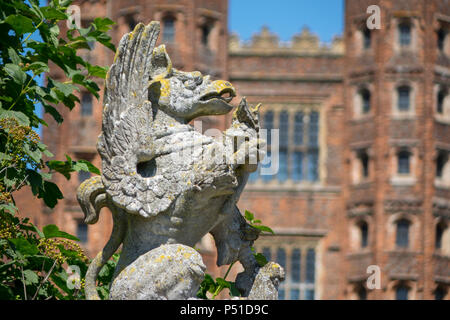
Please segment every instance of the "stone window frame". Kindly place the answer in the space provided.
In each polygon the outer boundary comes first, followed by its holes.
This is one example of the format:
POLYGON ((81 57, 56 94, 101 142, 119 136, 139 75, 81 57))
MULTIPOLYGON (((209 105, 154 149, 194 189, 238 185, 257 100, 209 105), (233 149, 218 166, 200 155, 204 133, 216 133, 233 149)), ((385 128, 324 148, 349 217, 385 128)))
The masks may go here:
POLYGON ((374 42, 374 30, 371 30, 367 28, 366 21, 366 16, 365 18, 355 22, 355 29, 353 42, 354 42, 355 53, 358 55, 364 55, 369 54, 373 52, 374 42), (366 47, 366 32, 368 31, 370 35, 370 45, 366 47))
POLYGON ((418 49, 419 41, 418 35, 418 31, 421 30, 419 22, 417 18, 412 16, 407 17, 394 17, 393 26, 393 46, 394 50, 397 54, 401 54, 403 52, 411 52, 416 53, 418 49), (409 45, 401 45, 401 38, 400 29, 402 25, 409 25, 410 29, 410 41, 409 45))
POLYGON ((83 119, 84 118, 92 117, 94 113, 94 101, 93 96, 90 92, 86 91, 81 91, 80 98, 80 115, 83 119), (89 108, 86 107, 86 103, 90 104, 89 108), (87 99, 86 101, 84 100, 87 99))
POLYGON ((407 282, 403 281, 400 281, 394 288, 396 297, 395 300, 410 300, 411 296, 410 290, 411 292, 411 286, 409 286, 407 282), (403 289, 406 290, 406 299, 399 299, 399 289, 403 289))
POLYGON ((285 271, 286 277, 284 281, 280 283, 279 289, 279 293, 284 291, 284 298, 290 299, 292 291, 290 290, 299 290, 299 300, 306 300, 307 296, 306 295, 307 290, 313 290, 313 300, 320 299, 319 285, 318 285, 321 274, 320 273, 321 271, 319 267, 321 259, 319 244, 318 240, 305 236, 299 236, 299 241, 285 241, 281 238, 273 239, 273 236, 269 236, 265 237, 260 237, 254 245, 256 253, 257 252, 265 253, 267 248, 270 250, 270 257, 266 256, 267 260, 276 262, 282 265, 277 259, 277 249, 285 249, 286 265, 283 267, 285 271), (293 263, 292 259, 292 255, 295 250, 300 250, 300 282, 293 282, 292 275, 292 267, 293 263), (307 283, 306 279, 307 275, 307 254, 308 250, 313 250, 315 254, 314 265, 314 283, 307 283))
POLYGON ((354 87, 353 98, 353 119, 364 119, 373 116, 374 112, 373 107, 373 103, 374 97, 372 93, 373 91, 373 85, 370 83, 364 83, 358 85, 354 87), (365 108, 364 101, 364 93, 368 93, 369 97, 369 108, 366 112, 364 109, 365 108))
POLYGON ((374 169, 373 152, 372 148, 369 145, 364 147, 357 147, 352 150, 351 162, 351 166, 352 184, 355 185, 363 184, 372 181, 374 169), (364 154, 367 158, 367 175, 363 174, 365 170, 362 157, 364 154))
POLYGON ((172 45, 176 43, 177 29, 177 16, 175 12, 170 11, 166 11, 162 13, 161 18, 161 42, 167 44, 172 45), (171 34, 171 39, 164 38, 167 36, 166 29, 166 22, 168 21, 172 21, 173 23, 173 31, 171 34))
POLYGON ((414 119, 416 116, 416 109, 417 87, 417 82, 408 80, 402 79, 393 84, 392 91, 392 107, 391 111, 392 113, 392 117, 394 120, 399 119, 414 119), (409 106, 408 110, 399 110, 399 90, 403 87, 408 87, 410 91, 409 92, 409 106))
POLYGON ((392 186, 410 186, 414 185, 417 181, 418 171, 419 170, 418 163, 418 151, 417 147, 412 146, 408 145, 400 145, 391 148, 391 176, 390 181, 392 186), (399 154, 405 152, 409 153, 409 173, 399 173, 399 169, 398 165, 399 161, 399 154))
POLYGON ((417 215, 402 211, 390 215, 387 220, 386 236, 387 242, 387 247, 390 252, 415 252, 420 250, 420 246, 421 236, 420 229, 421 223, 419 218, 417 215), (409 222, 408 243, 408 247, 401 247, 397 246, 396 240, 397 234, 397 223, 402 220, 405 220, 409 222))
POLYGON ((201 15, 197 22, 198 34, 198 40, 196 41, 202 49, 206 49, 211 52, 216 52, 218 49, 218 45, 215 43, 213 43, 217 35, 219 27, 219 21, 217 17, 206 15, 201 15), (204 34, 204 29, 205 27, 209 29, 208 34, 208 40, 206 45, 203 40, 204 34))
MULTIPOLYGON (((288 163, 287 168, 288 168, 287 179, 283 181, 279 181, 276 174, 267 179, 259 175, 261 164, 258 169, 249 180, 249 184, 257 186, 262 184, 271 186, 295 186, 297 185, 305 187, 314 186, 323 184, 326 176, 326 116, 324 108, 319 104, 285 103, 283 104, 263 103, 264 107, 260 116, 262 127, 264 129, 264 115, 268 112, 273 112, 273 128, 279 128, 280 116, 281 112, 287 112, 289 121, 288 130, 288 137, 289 141, 286 146, 288 163), (311 181, 304 177, 301 181, 295 181, 293 172, 294 168, 293 161, 295 152, 306 152, 308 148, 306 145, 299 146, 294 143, 295 135, 294 131, 295 125, 295 115, 299 112, 303 112, 306 116, 316 111, 319 117, 318 124, 318 134, 317 147, 318 151, 317 170, 317 180, 311 181)), ((307 161, 303 157, 303 169, 302 167, 303 176, 307 175, 307 169, 304 165, 307 161)), ((267 152, 270 153, 270 142, 267 145, 267 152)), ((280 147, 281 150, 281 142, 280 147)))
POLYGON ((416 298, 417 289, 418 285, 416 281, 405 279, 393 279, 388 283, 387 288, 387 296, 392 300, 396 300, 396 292, 397 288, 401 286, 405 286, 408 290, 408 300, 415 300, 416 298))
POLYGON ((84 245, 88 244, 89 242, 89 229, 88 224, 85 223, 83 219, 79 219, 75 218, 75 233, 78 239, 79 238, 80 239, 80 243, 84 245), (80 229, 81 226, 83 229, 83 233, 80 235, 79 231, 80 229))
POLYGON ((368 215, 363 217, 358 217, 353 220, 349 225, 350 248, 352 252, 357 253, 367 252, 370 251, 371 243, 372 239, 371 234, 371 224, 372 220, 368 215), (364 223, 367 227, 367 235, 366 244, 364 247, 362 244, 363 237, 362 236, 362 228, 361 228, 364 223))
POLYGON ((395 231, 395 243, 396 249, 406 249, 410 248, 411 244, 411 221, 405 218, 401 218, 395 221, 395 223, 396 230, 395 231), (405 228, 407 229, 402 229, 405 228))

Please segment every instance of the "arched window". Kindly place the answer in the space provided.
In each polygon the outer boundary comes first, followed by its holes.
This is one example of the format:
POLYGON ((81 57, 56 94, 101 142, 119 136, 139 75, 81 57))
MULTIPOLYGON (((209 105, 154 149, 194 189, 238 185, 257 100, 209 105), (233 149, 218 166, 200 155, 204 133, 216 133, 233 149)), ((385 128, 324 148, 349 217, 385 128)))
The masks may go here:
POLYGON ((438 155, 436 159, 436 177, 438 178, 443 178, 444 168, 448 160, 448 153, 444 151, 440 150, 442 151, 438 151, 438 155))
POLYGON ((444 102, 446 95, 446 94, 445 90, 441 88, 438 92, 437 95, 436 108, 436 112, 440 114, 443 114, 444 112, 444 102))
POLYGON ((134 29, 137 24, 136 20, 135 20, 133 15, 127 15, 125 18, 127 24, 130 31, 134 30, 134 29))
POLYGON ((397 95, 398 99, 397 103, 397 107, 399 111, 409 111, 410 109, 411 101, 411 88, 408 86, 401 86, 397 88, 397 95))
POLYGON ((444 287, 441 285, 439 285, 434 292, 434 299, 437 300, 444 300, 445 297, 447 292, 446 291, 445 287, 444 287))
POLYGON ((89 93, 85 92, 82 94, 81 101, 81 115, 84 116, 88 116, 92 115, 92 95, 89 93))
POLYGON ((175 20, 173 17, 169 16, 168 16, 163 19, 163 34, 162 41, 168 43, 173 43, 175 39, 175 20))
POLYGON ((362 109, 363 110, 361 110, 363 114, 366 114, 370 112, 371 106, 371 95, 370 91, 366 88, 364 88, 360 90, 361 103, 362 109))
POLYGON ((405 150, 401 150, 397 155, 397 170, 398 174, 410 174, 410 159, 411 155, 409 151, 405 150))
POLYGON ((402 219, 396 222, 396 246, 399 248, 408 248, 409 246, 409 237, 410 223, 407 219, 402 219))
POLYGON ((211 27, 209 24, 205 24, 201 26, 201 43, 204 47, 208 47, 209 45, 209 38, 211 31, 212 28, 211 27))
POLYGON ((362 149, 357 152, 357 156, 359 160, 360 164, 360 177, 363 178, 368 178, 369 176, 369 156, 366 149, 362 149))
POLYGON ((441 28, 437 31, 437 46, 439 51, 444 51, 445 47, 445 41, 447 33, 445 29, 441 28))
POLYGON ((403 22, 401 23, 400 23, 398 28, 399 32, 399 42, 400 46, 405 47, 410 46, 411 42, 411 24, 408 22, 403 22))
POLYGON ((410 288, 407 286, 403 284, 401 284, 397 286, 395 290, 395 296, 396 300, 408 300, 409 292, 410 288))
POLYGON ((445 229, 446 229, 444 224, 443 223, 439 223, 436 225, 435 236, 435 248, 439 250, 440 249, 442 248, 442 241, 445 229))
POLYGON ((360 247, 362 248, 366 248, 368 245, 368 235, 369 229, 368 231, 368 226, 367 222, 363 221, 359 224, 360 236, 360 247))
POLYGON ((371 45, 371 30, 367 29, 369 28, 365 28, 362 30, 363 48, 366 49, 370 49, 371 45))
POLYGON ((76 234, 78 239, 80 239, 80 242, 83 243, 87 243, 88 241, 88 225, 82 220, 77 220, 77 225, 76 234))
POLYGON ((359 284, 356 289, 356 292, 359 300, 367 300, 367 291, 363 284, 359 284))

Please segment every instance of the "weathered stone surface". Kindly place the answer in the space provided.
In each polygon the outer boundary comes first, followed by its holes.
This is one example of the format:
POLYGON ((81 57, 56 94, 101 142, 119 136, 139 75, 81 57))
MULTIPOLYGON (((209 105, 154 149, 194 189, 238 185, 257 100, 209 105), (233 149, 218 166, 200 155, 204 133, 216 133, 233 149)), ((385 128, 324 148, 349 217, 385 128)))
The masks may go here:
POLYGON ((120 272, 113 282, 110 291, 110 299, 119 300, 131 299, 134 300, 183 300, 196 297, 196 294, 204 277, 204 272, 206 268, 199 253, 190 247, 179 244, 174 244, 170 245, 163 245, 142 255, 135 261, 120 272))
POLYGON ((269 262, 263 267, 259 271, 256 277, 248 297, 249 300, 278 300, 278 289, 279 283, 285 279, 285 272, 283 268, 278 264, 273 262, 269 262))
MULTIPOLYGON (((150 251, 165 244, 181 244, 192 247, 208 232, 213 235, 218 249, 218 265, 230 264, 238 260, 245 269, 236 279, 236 286, 246 297, 254 280, 258 266, 250 248, 260 232, 246 223, 236 205, 250 172, 254 171, 265 154, 259 150, 266 144, 259 137, 259 107, 252 107, 242 100, 233 116, 231 128, 222 133, 223 139, 215 139, 195 131, 189 122, 199 116, 226 114, 234 108, 229 102, 235 95, 235 89, 229 82, 222 80, 211 81, 209 76, 204 76, 199 72, 182 72, 174 68, 164 46, 155 47, 159 32, 159 23, 153 21, 148 25, 138 24, 133 32, 125 35, 120 42, 114 61, 106 77, 102 129, 98 141, 97 148, 102 160, 102 176, 89 179, 81 184, 77 193, 78 200, 85 214, 87 223, 96 223, 101 207, 108 207, 113 214, 114 228, 110 239, 105 247, 91 263, 86 276, 86 298, 99 299, 95 286, 95 280, 101 268, 122 243, 122 251, 115 274, 115 278, 150 251)), ((120 297, 133 299, 136 294, 126 290, 120 297)))

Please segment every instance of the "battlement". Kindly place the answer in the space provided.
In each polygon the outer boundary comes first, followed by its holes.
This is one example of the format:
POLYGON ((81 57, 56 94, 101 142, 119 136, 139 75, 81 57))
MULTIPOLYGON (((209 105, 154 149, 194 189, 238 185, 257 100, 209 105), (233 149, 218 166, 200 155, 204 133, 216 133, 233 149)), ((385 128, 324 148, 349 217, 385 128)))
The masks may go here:
POLYGON ((284 42, 280 41, 278 35, 270 31, 268 27, 264 26, 259 33, 254 34, 251 40, 247 41, 241 41, 238 35, 234 33, 229 36, 229 53, 232 55, 297 55, 301 56, 306 55, 328 55, 339 56, 344 55, 345 51, 343 39, 337 35, 330 43, 322 43, 317 35, 311 32, 308 27, 304 27, 300 33, 294 35, 290 41, 284 42))

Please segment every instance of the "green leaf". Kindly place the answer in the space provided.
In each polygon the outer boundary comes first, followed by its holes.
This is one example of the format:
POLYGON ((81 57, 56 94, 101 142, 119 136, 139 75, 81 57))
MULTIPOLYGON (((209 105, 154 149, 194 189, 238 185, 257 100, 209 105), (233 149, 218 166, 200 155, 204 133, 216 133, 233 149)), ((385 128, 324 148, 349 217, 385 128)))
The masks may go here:
POLYGON ((0 152, 0 161, 9 161, 13 159, 11 156, 2 152, 0 152))
POLYGON ((58 113, 57 109, 50 105, 45 103, 43 103, 44 108, 45 112, 51 115, 58 124, 59 122, 59 124, 63 122, 63 118, 59 112, 58 113))
POLYGON ((99 66, 96 66, 88 65, 88 71, 91 76, 101 78, 103 79, 107 76, 106 75, 108 68, 104 68, 99 66))
MULTIPOLYGON (((99 169, 91 163, 89 161, 81 159, 82 160, 78 160, 76 166, 83 165, 83 169, 80 170, 88 171, 92 173, 94 173, 100 175, 101 173, 99 169)), ((78 169, 77 171, 79 171, 78 169)), ((75 169, 75 166, 74 167, 75 169)), ((81 169, 81 166, 80 167, 81 169)))
POLYGON ((265 266, 268 262, 266 257, 261 253, 257 253, 255 254, 254 255, 256 260, 259 266, 261 267, 265 266))
POLYGON ((31 19, 22 15, 14 14, 16 15, 10 15, 3 21, 9 24, 16 32, 17 35, 23 35, 23 34, 32 32, 36 29, 35 28, 31 19))
POLYGON ((41 10, 46 19, 63 20, 67 19, 69 17, 65 13, 53 7, 42 7, 41 10))
POLYGON ((9 49, 8 47, 8 54, 10 58, 13 63, 13 64, 17 65, 21 62, 21 58, 19 56, 16 52, 15 49, 10 47, 9 49))
POLYGON ((38 226, 32 225, 34 229, 39 236, 40 238, 44 238, 45 237, 44 233, 37 227, 38 226))
POLYGON ((275 234, 273 230, 270 227, 261 225, 251 225, 255 228, 263 232, 267 232, 273 234, 275 234))
POLYGON ((39 283, 39 278, 37 274, 34 271, 27 269, 23 271, 24 278, 25 282, 26 285, 30 285, 39 283))
POLYGON ((111 29, 111 26, 115 24, 115 22, 108 18, 95 18, 93 22, 94 25, 96 30, 106 33, 107 32, 111 29))
POLYGON ((27 143, 26 142, 23 146, 23 149, 28 156, 34 161, 38 163, 41 161, 42 157, 42 152, 37 148, 34 147, 36 146, 31 146, 27 143))
POLYGON ((13 300, 14 298, 14 294, 10 287, 7 286, 1 283, 0 284, 0 300, 13 300))
POLYGON ((234 297, 238 297, 242 295, 241 294, 237 288, 235 284, 235 282, 229 282, 230 284, 229 291, 230 289, 230 295, 234 297))
POLYGON ((20 238, 10 239, 8 240, 13 243, 16 248, 16 250, 23 254, 24 255, 34 255, 38 253, 39 251, 36 245, 33 244, 23 237, 18 237, 20 238))
POLYGON ((30 125, 30 121, 28 117, 28 116, 21 112, 17 111, 9 110, 5 110, 0 108, 0 119, 7 118, 13 118, 17 120, 19 124, 19 125, 28 126, 30 125))
POLYGON ((45 238, 63 238, 76 241, 80 241, 78 238, 63 231, 59 230, 59 229, 56 225, 52 224, 48 225, 43 228, 43 231, 45 238))
POLYGON ((254 217, 254 216, 250 211, 246 210, 245 211, 245 219, 251 222, 253 221, 254 217))
POLYGON ((18 65, 14 64, 5 64, 4 68, 6 73, 17 83, 21 85, 25 84, 27 76, 26 74, 18 65))
POLYGON ((10 212, 8 213, 15 214, 18 210, 18 208, 12 203, 6 203, 2 202, 4 203, 0 203, 0 210, 4 210, 10 212))
POLYGON ((44 181, 44 185, 43 187, 44 191, 43 194, 41 194, 45 204, 49 207, 52 208, 57 204, 58 200, 58 199, 62 199, 64 198, 62 194, 57 185, 52 182, 48 181, 44 181))
POLYGON ((27 69, 32 70, 35 75, 38 75, 44 72, 49 72, 49 68, 47 64, 43 62, 39 61, 38 61, 30 64, 27 68, 27 69))
POLYGON ((53 81, 53 84, 57 90, 58 90, 65 96, 67 96, 71 94, 76 90, 80 91, 79 90, 78 87, 72 84, 68 83, 62 83, 58 81, 53 81))
POLYGON ((216 279, 216 283, 223 288, 230 288, 230 282, 225 280, 225 279, 219 277, 217 278, 216 279))

